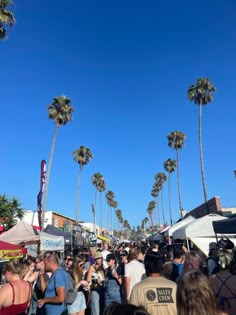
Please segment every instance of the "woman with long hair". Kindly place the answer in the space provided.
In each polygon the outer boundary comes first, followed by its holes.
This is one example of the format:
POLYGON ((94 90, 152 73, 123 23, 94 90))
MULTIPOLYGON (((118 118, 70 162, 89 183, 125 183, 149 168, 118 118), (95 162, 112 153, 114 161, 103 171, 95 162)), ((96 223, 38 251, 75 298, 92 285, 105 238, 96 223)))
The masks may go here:
POLYGON ((73 259, 73 263, 72 264, 71 269, 69 272, 75 283, 76 288, 78 292, 77 296, 73 304, 67 306, 68 312, 69 315, 84 315, 86 307, 86 303, 85 298, 83 291, 83 287, 84 287, 88 286, 88 282, 84 280, 84 264, 85 260, 84 256, 80 255, 78 255, 73 259))
POLYGON ((8 283, 2 286, 0 293, 0 315, 9 315, 25 314, 30 304, 31 299, 32 295, 32 287, 30 283, 22 279, 22 268, 20 264, 16 262, 10 262, 6 264, 4 272, 6 279, 8 283))
POLYGON ((98 315, 102 314, 104 303, 104 286, 103 288, 104 280, 104 273, 103 260, 102 253, 98 252, 94 255, 94 257, 95 263, 91 265, 88 271, 87 278, 88 284, 89 282, 91 292, 90 295, 90 299, 91 315, 98 315))
POLYGON ((226 315, 226 314, 218 311, 217 308, 215 299, 214 295, 207 278, 203 273, 193 269, 184 273, 180 279, 177 285, 177 293, 176 297, 177 301, 177 315, 226 315))

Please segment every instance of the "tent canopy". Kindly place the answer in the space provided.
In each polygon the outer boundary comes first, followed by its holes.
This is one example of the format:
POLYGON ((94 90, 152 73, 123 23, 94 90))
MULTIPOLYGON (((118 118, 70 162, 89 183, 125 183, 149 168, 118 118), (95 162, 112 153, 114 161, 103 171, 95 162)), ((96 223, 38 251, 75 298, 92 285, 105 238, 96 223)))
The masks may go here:
POLYGON ((0 240, 3 241, 16 245, 29 243, 31 242, 35 242, 39 241, 40 237, 38 232, 30 225, 23 221, 21 221, 18 223, 13 227, 7 231, 0 235, 0 240))
POLYGON ((215 234, 213 229, 212 222, 215 221, 224 220, 224 217, 221 216, 216 214, 210 214, 195 220, 177 230, 173 233, 173 238, 176 239, 185 239, 189 238, 189 239, 193 238, 202 237, 215 237, 215 234))
POLYGON ((62 231, 63 230, 59 229, 56 227, 52 225, 48 224, 46 228, 45 228, 43 232, 56 236, 63 236, 66 244, 71 244, 71 233, 62 231))
POLYGON ((2 241, 0 241, 0 259, 11 259, 20 258, 24 256, 22 255, 27 253, 27 249, 25 248, 2 241))
POLYGON ((193 216, 189 215, 188 217, 178 222, 169 228, 168 233, 169 236, 172 236, 175 231, 181 228, 185 227, 189 224, 195 220, 196 220, 193 216))
POLYGON ((212 222, 213 226, 214 232, 220 234, 236 234, 236 218, 234 217, 235 218, 228 219, 212 222))

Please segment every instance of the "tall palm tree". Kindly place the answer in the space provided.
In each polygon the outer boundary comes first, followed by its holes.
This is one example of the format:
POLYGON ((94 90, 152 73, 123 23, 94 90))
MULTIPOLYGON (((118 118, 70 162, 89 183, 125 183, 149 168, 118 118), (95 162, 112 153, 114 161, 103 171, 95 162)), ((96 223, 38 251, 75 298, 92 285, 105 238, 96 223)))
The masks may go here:
POLYGON ((0 40, 6 39, 7 37, 7 33, 6 26, 8 26, 12 27, 14 25, 15 21, 15 19, 13 13, 7 8, 12 4, 12 0, 0 0, 0 40))
POLYGON ((156 183, 154 184, 154 188, 159 189, 161 193, 162 210, 163 220, 163 225, 164 227, 166 223, 165 218, 164 204, 163 199, 163 189, 164 183, 167 179, 167 178, 165 174, 166 173, 161 172, 159 174, 158 172, 155 176, 156 183))
POLYGON ((95 219, 96 217, 96 203, 97 191, 101 192, 100 193, 100 228, 102 232, 102 205, 101 200, 102 196, 101 193, 105 190, 106 186, 106 184, 103 176, 99 173, 95 173, 92 177, 91 179, 92 183, 95 187, 95 199, 94 203, 95 219))
POLYGON ((150 217, 150 221, 152 229, 152 233, 154 230, 154 226, 152 214, 154 209, 156 205, 156 202, 154 201, 150 201, 148 205, 147 211, 150 217))
POLYGON ((172 218, 171 201, 171 189, 170 178, 170 174, 175 171, 177 164, 176 160, 175 160, 168 158, 164 163, 164 168, 168 173, 168 189, 169 205, 170 222, 171 226, 172 226, 172 218))
POLYGON ((157 200, 160 190, 160 187, 155 183, 154 183, 151 191, 151 195, 155 198, 156 204, 155 211, 157 212, 158 222, 159 230, 160 228, 160 211, 159 206, 157 200))
POLYGON ((216 90, 215 86, 212 84, 208 78, 199 78, 194 86, 194 84, 193 84, 189 87, 188 92, 188 96, 189 100, 194 102, 194 103, 198 105, 199 110, 198 125, 198 131, 199 143, 200 157, 201 173, 203 189, 204 197, 206 205, 208 200, 207 195, 206 184, 205 180, 204 165, 203 156, 202 135, 202 107, 203 105, 207 105, 209 103, 213 100, 213 94, 216 90))
POLYGON ((115 229, 115 218, 116 220, 115 214, 115 210, 118 206, 118 202, 117 201, 113 199, 111 204, 111 208, 115 209, 114 210, 114 223, 112 220, 112 210, 111 213, 111 225, 112 235, 113 233, 113 229, 115 229), (113 227, 112 225, 113 223, 113 227))
POLYGON ((107 221, 107 227, 110 232, 111 232, 112 228, 111 227, 112 223, 111 225, 112 215, 112 201, 113 201, 115 196, 114 192, 113 192, 110 190, 108 190, 105 195, 108 206, 107 221))
POLYGON ((42 219, 42 226, 44 226, 44 214, 46 210, 46 207, 48 195, 48 191, 50 175, 54 151, 57 135, 59 128, 71 121, 72 121, 73 115, 72 117, 73 112, 75 112, 74 108, 71 105, 71 99, 67 98, 67 97, 63 95, 61 96, 55 97, 53 98, 53 102, 49 105, 47 106, 48 112, 48 118, 53 120, 55 124, 54 136, 53 137, 51 148, 47 174, 46 176, 45 189, 43 204, 42 219))
POLYGON ((180 182, 180 174, 179 161, 179 157, 178 153, 179 149, 182 149, 184 145, 184 141, 186 140, 186 136, 183 132, 179 131, 173 131, 167 136, 168 144, 169 147, 174 149, 176 152, 177 171, 178 190, 179 200, 179 205, 180 209, 181 219, 183 219, 183 213, 181 193, 180 182))
POLYGON ((79 164, 78 185, 76 199, 76 222, 78 222, 79 203, 80 185, 81 176, 82 172, 83 166, 89 163, 89 162, 92 158, 92 153, 89 148, 88 148, 84 146, 79 146, 81 147, 73 152, 74 160, 76 162, 79 164))

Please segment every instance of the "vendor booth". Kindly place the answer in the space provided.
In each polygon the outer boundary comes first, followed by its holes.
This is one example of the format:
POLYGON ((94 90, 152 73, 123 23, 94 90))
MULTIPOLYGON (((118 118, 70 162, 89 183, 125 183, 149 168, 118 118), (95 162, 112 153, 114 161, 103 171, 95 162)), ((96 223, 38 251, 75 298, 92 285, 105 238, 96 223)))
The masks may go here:
POLYGON ((25 248, 2 241, 0 241, 0 260, 8 260, 13 259, 20 258, 24 257, 22 256, 27 253, 27 249, 25 248))
POLYGON ((190 241, 196 245, 207 257, 209 249, 209 244, 216 241, 215 234, 212 223, 214 221, 226 220, 226 218, 216 214, 210 214, 195 220, 187 225, 184 226, 177 230, 173 233, 173 239, 176 239, 187 240, 187 245, 189 248, 189 241, 190 241))

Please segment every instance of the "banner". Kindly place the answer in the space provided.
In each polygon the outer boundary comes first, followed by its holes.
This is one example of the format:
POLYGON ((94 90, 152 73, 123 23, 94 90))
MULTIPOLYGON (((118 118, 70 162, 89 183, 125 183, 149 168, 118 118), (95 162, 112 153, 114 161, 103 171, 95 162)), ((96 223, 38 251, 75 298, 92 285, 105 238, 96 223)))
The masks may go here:
POLYGON ((22 258, 23 256, 22 250, 0 250, 0 259, 5 259, 7 260, 11 259, 22 258))
POLYGON ((41 233, 40 236, 40 251, 64 251, 64 237, 62 236, 52 236, 48 234, 49 235, 43 235, 43 233, 41 233))

